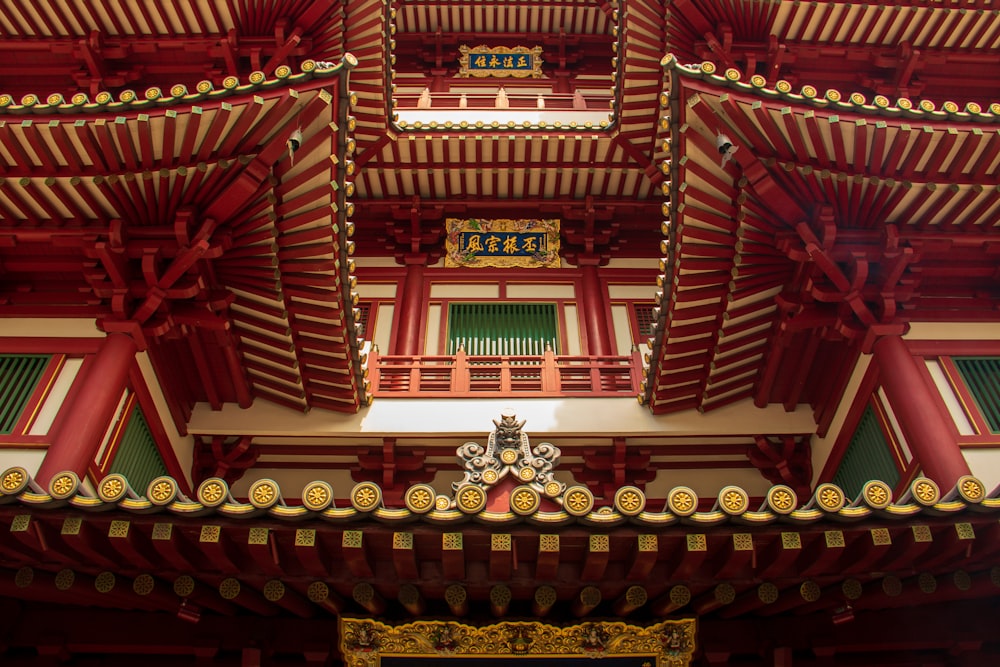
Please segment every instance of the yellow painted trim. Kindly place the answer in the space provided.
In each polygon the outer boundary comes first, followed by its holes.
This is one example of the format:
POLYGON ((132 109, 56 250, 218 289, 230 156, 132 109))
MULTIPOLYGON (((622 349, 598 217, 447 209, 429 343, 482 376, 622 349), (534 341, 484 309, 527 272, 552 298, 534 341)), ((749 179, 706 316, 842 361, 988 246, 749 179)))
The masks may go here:
POLYGON ((51 375, 48 382, 43 391, 23 429, 20 435, 27 435, 32 427, 37 416, 49 395, 52 387, 57 380, 65 364, 66 359, 66 355, 53 355, 53 360, 57 359, 55 371, 51 375))

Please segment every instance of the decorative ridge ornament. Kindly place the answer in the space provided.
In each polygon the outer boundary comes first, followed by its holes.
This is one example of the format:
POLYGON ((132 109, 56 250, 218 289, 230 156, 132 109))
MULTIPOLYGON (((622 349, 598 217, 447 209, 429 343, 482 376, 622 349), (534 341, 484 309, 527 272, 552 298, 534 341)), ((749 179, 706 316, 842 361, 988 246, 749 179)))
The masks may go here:
POLYGON ((495 431, 490 434, 485 448, 475 442, 467 442, 456 450, 459 462, 466 468, 463 479, 452 484, 457 498, 463 488, 470 486, 478 486, 484 491, 511 474, 521 484, 529 486, 541 494, 551 498, 559 497, 565 491, 566 485, 554 479, 553 472, 558 463, 561 452, 558 447, 546 442, 531 447, 527 434, 521 431, 525 421, 519 421, 511 410, 504 410, 499 421, 493 420, 496 427, 495 431))

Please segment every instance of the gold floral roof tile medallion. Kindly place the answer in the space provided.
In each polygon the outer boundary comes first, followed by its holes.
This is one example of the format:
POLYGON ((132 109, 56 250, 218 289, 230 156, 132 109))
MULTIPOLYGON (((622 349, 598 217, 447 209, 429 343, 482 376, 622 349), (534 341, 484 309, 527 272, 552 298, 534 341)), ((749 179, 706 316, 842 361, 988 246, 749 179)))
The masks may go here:
POLYGON ((830 483, 819 484, 816 490, 814 496, 816 502, 822 510, 831 513, 835 513, 839 511, 843 508, 846 501, 844 493, 837 485, 830 483))
POLYGON ((731 485, 725 487, 719 492, 718 499, 719 505, 726 514, 733 516, 737 516, 746 512, 748 508, 749 500, 747 492, 738 486, 731 485))
POLYGON ((891 504, 892 498, 892 490, 887 483, 878 480, 871 480, 864 485, 862 491, 862 496, 865 503, 873 509, 881 510, 886 508, 891 504))
POLYGON ((562 490, 564 485, 557 481, 553 480, 545 484, 544 489, 544 493, 547 497, 552 498, 558 497, 562 490))
POLYGON ((424 514, 434 509, 436 504, 436 492, 430 485, 424 484, 417 484, 409 488, 405 493, 404 500, 407 509, 416 514, 424 514))
POLYGON ((146 494, 147 498, 153 505, 160 506, 164 506, 172 502, 176 497, 178 493, 178 486, 176 481, 170 476, 161 476, 152 480, 148 485, 146 494))
POLYGON ((382 501, 382 492, 380 487, 374 483, 370 482, 361 482, 354 487, 351 494, 351 502, 353 507, 359 512, 370 512, 376 509, 382 501))
POLYGON ((65 591, 71 588, 75 581, 75 574, 73 570, 69 569, 63 569, 58 572, 55 578, 55 587, 61 591, 65 591))
POLYGON ((621 488, 615 493, 614 500, 614 505, 617 511, 626 516, 636 516, 642 512, 645 508, 646 500, 644 493, 636 487, 632 486, 626 486, 621 488))
POLYGON ((331 485, 325 481, 317 480, 306 485, 303 489, 301 497, 305 507, 312 511, 322 511, 327 509, 333 503, 333 490, 331 485))
POLYGON ((175 594, 181 597, 187 597, 194 593, 195 587, 194 579, 188 575, 181 575, 174 581, 173 588, 175 594))
POLYGON ((931 479, 924 477, 918 477, 910 484, 910 491, 915 501, 924 506, 932 506, 940 500, 940 490, 936 483, 931 479))
POLYGON ((510 509, 515 513, 522 516, 526 516, 532 514, 539 508, 540 502, 540 495, 537 490, 529 486, 518 486, 512 493, 510 497, 510 509))
POLYGON ((441 494, 436 496, 434 503, 435 510, 442 511, 449 510, 452 506, 452 502, 450 498, 445 495, 441 494))
POLYGON ((521 481, 528 482, 532 481, 536 477, 536 472, 534 468, 528 467, 522 467, 518 472, 518 477, 521 481))
POLYGON ((791 487, 784 485, 775 485, 767 492, 766 501, 768 506, 774 514, 787 515, 794 511, 797 507, 798 503, 797 495, 791 487))
POLYGON ((220 596, 227 600, 233 600, 240 594, 241 586, 240 582, 234 578, 225 578, 219 585, 220 596))
POLYGON ((594 497, 592 492, 587 488, 583 486, 573 486, 566 490, 563 496, 563 509, 569 514, 577 517, 584 516, 592 511, 594 506, 594 497))
POLYGON ((101 500, 106 503, 116 503, 125 496, 128 488, 127 481, 123 475, 116 473, 105 476, 98 486, 98 495, 101 500))
POLYGON ((460 487, 456 492, 457 507, 464 513, 473 514, 482 511, 485 507, 487 500, 487 493, 481 488, 472 484, 467 484, 460 487))
POLYGON ((76 473, 71 471, 63 471, 52 478, 49 484, 49 494, 53 499, 62 500, 67 498, 75 493, 79 487, 80 481, 76 473))
POLYGON ((0 493, 7 495, 15 495, 20 493, 27 487, 29 480, 29 476, 25 468, 17 466, 6 469, 0 476, 0 493))
POLYGON ((498 481, 499 475, 496 470, 490 469, 483 472, 482 477, 483 481, 488 484, 493 484, 498 481))
POLYGON ((501 460, 505 465, 510 465, 516 462, 518 457, 518 453, 517 450, 511 449, 507 449, 502 451, 501 456, 501 460))
POLYGON ((217 477, 210 477, 201 482, 196 493, 198 502, 204 506, 210 508, 214 508, 219 506, 225 502, 229 495, 229 488, 227 482, 221 478, 217 477))
POLYGON ((966 502, 972 504, 976 504, 981 503, 985 496, 985 489, 981 481, 977 478, 971 475, 961 476, 955 485, 961 498, 966 502))
POLYGON ((132 589, 135 593, 141 596, 149 595, 153 590, 155 586, 155 581, 151 575, 143 573, 136 577, 133 581, 132 589))
POLYGON ((691 516, 697 510, 698 504, 698 497, 695 491, 688 487, 684 486, 679 486, 673 488, 669 493, 667 499, 667 506, 670 512, 678 516, 685 517, 691 516))

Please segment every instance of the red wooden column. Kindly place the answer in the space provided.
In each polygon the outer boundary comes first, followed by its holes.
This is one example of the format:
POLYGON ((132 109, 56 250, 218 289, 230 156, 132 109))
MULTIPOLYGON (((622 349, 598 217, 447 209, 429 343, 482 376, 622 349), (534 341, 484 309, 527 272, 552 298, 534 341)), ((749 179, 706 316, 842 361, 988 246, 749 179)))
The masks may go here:
POLYGON ((943 412, 932 390, 921 373, 916 359, 899 336, 884 336, 876 342, 873 349, 874 359, 878 365, 880 382, 908 443, 910 449, 925 475, 933 480, 946 492, 952 488, 961 476, 970 474, 970 470, 957 442, 957 432, 949 415, 943 412))
POLYGON ((110 333, 101 345, 94 359, 87 368, 84 376, 75 381, 80 383, 78 392, 74 387, 71 401, 61 407, 60 426, 56 431, 36 477, 37 481, 45 487, 53 476, 63 471, 73 471, 82 478, 86 475, 88 467, 98 451, 125 388, 129 370, 135 358, 137 347, 131 336, 120 333, 110 333))
POLYGON ((580 256, 578 262, 582 275, 580 287, 581 292, 580 298, 588 341, 588 354, 596 356, 609 356, 615 354, 610 333, 607 313, 605 293, 598 276, 598 266, 601 259, 597 256, 580 256))
POLYGON ((405 255, 404 259, 406 270, 399 313, 396 319, 396 336, 393 349, 393 354, 400 355, 421 355, 421 334, 423 329, 425 306, 423 300, 424 274, 428 259, 428 255, 421 253, 405 255))

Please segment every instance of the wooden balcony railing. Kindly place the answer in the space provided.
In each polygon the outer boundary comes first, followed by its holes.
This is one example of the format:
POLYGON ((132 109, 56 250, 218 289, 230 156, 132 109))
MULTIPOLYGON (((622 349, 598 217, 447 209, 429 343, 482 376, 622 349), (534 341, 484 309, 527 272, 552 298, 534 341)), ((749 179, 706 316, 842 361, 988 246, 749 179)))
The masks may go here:
POLYGON ((627 356, 557 356, 550 350, 539 356, 469 356, 462 349, 454 356, 424 356, 380 355, 374 349, 368 359, 374 396, 428 398, 498 397, 521 395, 537 397, 583 396, 591 397, 634 396, 638 391, 642 365, 640 352, 627 356))

